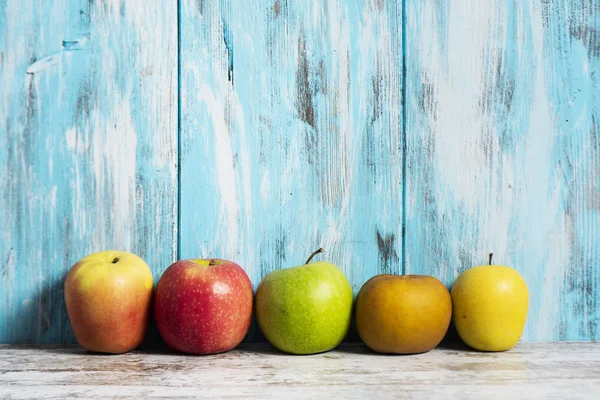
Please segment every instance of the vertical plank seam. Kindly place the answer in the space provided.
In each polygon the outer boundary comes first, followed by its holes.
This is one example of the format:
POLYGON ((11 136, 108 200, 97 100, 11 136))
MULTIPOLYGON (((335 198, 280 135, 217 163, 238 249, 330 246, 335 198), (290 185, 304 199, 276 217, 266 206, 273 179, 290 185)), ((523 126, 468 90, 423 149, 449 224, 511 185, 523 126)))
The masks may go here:
POLYGON ((407 22, 406 13, 406 0, 401 0, 401 4, 402 8, 401 13, 401 37, 402 55, 402 76, 401 80, 402 88, 401 102, 402 108, 401 134, 402 140, 402 211, 402 239, 401 243, 402 263, 402 275, 406 275, 406 213, 407 191, 406 187, 407 177, 407 132, 406 127, 407 123, 407 84, 406 79, 407 73, 406 58, 407 60, 406 26, 407 22))
POLYGON ((181 181, 182 159, 181 155, 182 139, 182 134, 181 129, 182 125, 181 94, 181 14, 181 0, 176 0, 177 12, 176 10, 177 28, 177 194, 176 227, 177 231, 175 236, 176 244, 176 260, 179 260, 181 255, 181 210, 182 198, 181 181))

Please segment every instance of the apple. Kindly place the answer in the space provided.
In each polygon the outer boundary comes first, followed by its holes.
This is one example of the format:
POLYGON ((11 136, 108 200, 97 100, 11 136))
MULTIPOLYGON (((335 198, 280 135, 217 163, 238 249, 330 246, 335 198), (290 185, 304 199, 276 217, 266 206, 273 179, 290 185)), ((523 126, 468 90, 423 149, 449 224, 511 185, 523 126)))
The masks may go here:
POLYGON ((295 354, 310 354, 328 351, 336 347, 344 338, 348 330, 351 320, 353 298, 352 289, 345 275, 338 267, 328 262, 310 262, 313 257, 324 250, 320 249, 312 254, 304 265, 274 271, 267 274, 259 284, 256 294, 256 315, 258 323, 267 340, 275 347, 284 352, 295 354))
POLYGON ((355 312, 357 328, 359 335, 366 345, 374 351, 382 353, 405 354, 413 354, 426 352, 434 348, 440 343, 447 331, 451 320, 452 308, 450 293, 443 283, 432 276, 418 275, 401 275, 382 274, 373 277, 364 284, 357 295, 355 312))
POLYGON ((525 280, 515 269, 500 265, 492 265, 492 253, 489 255, 489 265, 477 266, 469 269, 461 274, 454 283, 451 293, 454 311, 453 316, 453 321, 460 337, 467 345, 477 350, 486 351, 506 351, 513 347, 518 341, 521 336, 525 326, 528 311, 529 297, 528 290, 525 280))
POLYGON ((156 322, 160 335, 169 347, 182 352, 196 354, 213 354, 229 351, 238 345, 246 335, 250 326, 253 303, 253 292, 250 280, 244 270, 234 262, 220 259, 189 259, 176 262, 167 268, 157 284, 154 313, 156 322))
POLYGON ((148 265, 139 257, 131 253, 120 251, 104 251, 89 255, 74 264, 67 275, 64 286, 65 298, 68 315, 77 341, 80 346, 91 352, 122 353, 132 350, 140 345, 146 333, 150 319, 153 288, 153 277, 148 265))

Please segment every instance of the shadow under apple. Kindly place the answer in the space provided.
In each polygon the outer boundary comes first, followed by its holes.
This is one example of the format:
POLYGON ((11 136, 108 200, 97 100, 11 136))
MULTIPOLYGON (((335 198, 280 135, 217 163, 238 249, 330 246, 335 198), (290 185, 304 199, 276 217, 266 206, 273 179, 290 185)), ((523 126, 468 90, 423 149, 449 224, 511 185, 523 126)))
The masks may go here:
POLYGON ((32 293, 32 295, 17 299, 9 310, 6 322, 1 324, 6 330, 3 335, 3 343, 16 344, 76 344, 75 338, 69 321, 64 298, 64 275, 58 278, 50 280, 42 278, 37 282, 33 282, 31 287, 25 288, 19 293, 32 293))

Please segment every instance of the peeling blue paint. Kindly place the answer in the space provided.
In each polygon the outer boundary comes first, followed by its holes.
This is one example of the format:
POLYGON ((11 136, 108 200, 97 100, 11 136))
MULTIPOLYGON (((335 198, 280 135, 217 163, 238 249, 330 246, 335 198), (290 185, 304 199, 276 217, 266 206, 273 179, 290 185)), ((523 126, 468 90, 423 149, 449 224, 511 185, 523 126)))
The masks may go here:
MULTIPOLYGON (((138 10, 123 3, 76 0, 39 4, 32 1, 0 0, 0 342, 61 342, 73 340, 64 305, 62 282, 71 264, 86 254, 110 247, 134 251, 147 260, 156 278, 176 257, 222 257, 237 261, 248 273, 254 285, 271 270, 299 265, 316 247, 326 248, 322 258, 336 263, 346 272, 356 293, 365 281, 377 273, 417 273, 435 275, 450 287, 460 271, 485 262, 492 251, 496 261, 517 268, 529 284, 532 302, 524 340, 598 340, 600 322, 600 143, 600 24, 598 0, 510 3, 501 2, 400 0, 290 2, 286 0, 170 2, 138 10)), ((250 339, 264 340, 254 326, 250 339)))
POLYGON ((176 116, 176 39, 176 5, 145 6, 142 12, 126 7, 124 16, 114 2, 89 2, 85 0, 42 2, 8 0, 0 2, 0 50, 4 60, 0 67, 0 256, 0 343, 49 343, 72 342, 73 337, 64 305, 63 283, 66 273, 77 260, 94 251, 114 248, 132 251, 142 256, 157 277, 175 258, 176 204, 176 116), (150 64, 155 73, 142 77, 142 71, 150 64))
POLYGON ((50 54, 35 61, 27 68, 26 73, 29 74, 34 74, 55 66, 62 62, 64 56, 69 52, 86 50, 89 45, 89 36, 85 36, 80 39, 66 41, 62 41, 62 50, 50 54))

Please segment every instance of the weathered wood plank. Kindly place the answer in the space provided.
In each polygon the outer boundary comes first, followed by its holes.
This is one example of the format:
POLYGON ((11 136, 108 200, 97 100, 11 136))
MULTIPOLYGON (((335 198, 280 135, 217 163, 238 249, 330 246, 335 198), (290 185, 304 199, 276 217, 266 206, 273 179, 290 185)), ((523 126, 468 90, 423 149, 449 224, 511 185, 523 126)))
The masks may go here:
POLYGON ((255 285, 271 270, 301 264, 312 251, 321 246, 325 249, 325 258, 339 265, 348 275, 356 292, 368 277, 380 272, 401 272, 402 163, 401 103, 401 1, 321 1, 297 2, 278 0, 251 2, 183 0, 181 4, 181 207, 181 257, 214 256, 235 260, 246 269, 255 285))
POLYGON ((444 2, 409 0, 407 4, 406 44, 407 92, 406 264, 408 272, 433 274, 450 285, 460 272, 471 266, 486 263, 488 252, 495 252, 495 262, 513 266, 524 275, 531 292, 530 313, 525 335, 527 340, 576 339, 598 339, 600 334, 600 248, 598 238, 600 231, 600 78, 598 74, 600 66, 600 4, 597 0, 587 1, 480 2, 468 0, 444 2))
POLYGON ((134 0, 109 0, 103 1, 69 0, 46 2, 7 0, 0 3, 0 342, 65 342, 73 339, 67 319, 63 296, 63 279, 71 264, 88 253, 112 248, 133 251, 145 259, 155 273, 164 269, 175 257, 177 186, 177 9, 175 1, 141 6, 134 0))
MULTIPOLYGON (((402 70, 401 1, 315 1, 304 3, 279 0, 252 2, 181 0, 182 88, 181 257, 209 255, 235 259, 248 271, 255 285, 271 269, 300 264, 315 247, 325 246, 328 258, 344 268, 356 291, 368 277, 383 272, 401 273, 402 167, 402 70)), ((599 54, 599 0, 533 2, 524 4, 459 0, 446 4, 409 0, 407 11, 407 143, 406 272, 433 274, 449 284, 466 267, 485 262, 488 251, 496 252, 496 260, 517 267, 527 278, 532 292, 531 315, 524 339, 597 339, 600 322, 600 247, 596 238, 600 230, 599 54)), ((175 258, 177 192, 176 3, 140 8, 134 0, 89 1, 63 0, 41 5, 29 1, 0 0, 0 313, 0 342, 54 342, 72 339, 63 305, 61 280, 69 266, 85 253, 111 247, 134 251, 145 257, 156 274, 175 258)))
POLYGON ((23 398, 117 397, 122 398, 230 398, 415 398, 438 399, 458 398, 489 399, 524 398, 595 399, 600 388, 600 345, 596 343, 530 343, 520 345, 507 353, 477 353, 458 347, 436 349, 428 353, 412 356, 375 355, 363 347, 342 347, 336 351, 310 356, 296 356, 284 355, 264 346, 255 346, 214 356, 190 356, 174 354, 145 354, 138 352, 117 356, 90 355, 75 347, 0 347, 0 397, 23 398))

